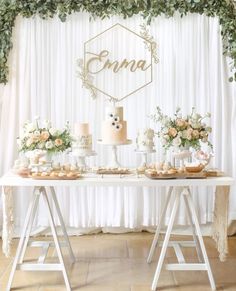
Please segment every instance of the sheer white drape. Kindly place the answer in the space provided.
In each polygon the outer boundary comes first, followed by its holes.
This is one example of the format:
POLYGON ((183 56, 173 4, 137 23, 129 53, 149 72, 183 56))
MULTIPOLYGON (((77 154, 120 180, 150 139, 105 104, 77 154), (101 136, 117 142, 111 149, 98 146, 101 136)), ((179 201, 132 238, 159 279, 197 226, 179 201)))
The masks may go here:
MULTIPOLYGON (((92 100, 87 91, 81 87, 81 82, 76 76, 76 59, 83 57, 83 44, 87 40, 118 22, 139 33, 142 20, 138 17, 125 20, 115 17, 105 20, 89 21, 89 15, 82 13, 71 15, 64 24, 56 18, 49 20, 42 20, 37 17, 29 19, 18 18, 14 30, 14 45, 9 61, 11 70, 8 85, 0 87, 0 115, 0 175, 8 170, 17 156, 16 141, 20 125, 26 120, 38 115, 43 119, 48 118, 57 126, 62 126, 67 119, 71 122, 89 122, 93 136, 94 146, 99 155, 95 158, 91 158, 90 163, 99 165, 108 163, 108 148, 99 145, 95 142, 100 136, 101 123, 104 118, 105 97, 100 95, 96 100, 92 100)), ((215 155, 213 164, 236 178, 236 85, 228 82, 229 73, 226 58, 222 56, 222 44, 218 19, 192 14, 182 18, 177 15, 172 18, 159 17, 151 24, 151 33, 157 41, 160 63, 154 67, 154 80, 150 85, 123 101, 125 119, 128 123, 128 137, 134 140, 138 129, 146 126, 157 127, 148 117, 158 104, 168 114, 172 114, 177 106, 181 106, 184 113, 189 112, 194 105, 201 114, 209 110, 212 114, 211 124, 213 128, 212 139, 215 155)), ((125 188, 93 188, 89 187, 82 189, 58 189, 58 197, 66 224, 73 227, 119 227, 140 228, 157 224, 164 199, 164 190, 125 188)), ((199 191, 194 191, 194 198, 200 219, 203 224, 212 221, 213 201, 213 190, 199 187, 199 191)), ((21 227, 29 200, 29 193, 24 189, 15 194, 15 209, 16 225, 21 227)), ((128 166, 134 166, 140 163, 140 157, 134 153, 135 144, 118 148, 121 162, 128 166)), ((231 190, 230 207, 230 220, 236 219, 236 200, 235 187, 231 190)), ((41 204, 36 221, 36 226, 47 226, 48 222, 41 204)), ((187 224, 185 210, 180 207, 177 222, 181 224, 187 224)), ((163 159, 163 153, 157 140, 157 153, 152 156, 152 161, 163 159)), ((126 50, 134 49, 126 40, 119 49, 126 50)))

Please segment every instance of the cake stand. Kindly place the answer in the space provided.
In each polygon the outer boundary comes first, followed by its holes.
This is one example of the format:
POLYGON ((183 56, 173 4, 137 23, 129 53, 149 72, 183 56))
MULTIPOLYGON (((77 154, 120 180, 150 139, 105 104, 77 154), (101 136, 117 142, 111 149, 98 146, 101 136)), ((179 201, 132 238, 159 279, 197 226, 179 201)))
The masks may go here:
POLYGON ((77 165, 79 168, 86 169, 88 169, 88 165, 86 163, 86 158, 88 157, 97 155, 97 153, 95 151, 85 152, 84 153, 80 152, 75 149, 76 150, 72 150, 72 157, 73 155, 76 159, 77 165))
POLYGON ((98 142, 99 144, 106 145, 111 147, 111 161, 109 165, 109 167, 113 168, 117 168, 122 167, 118 160, 117 153, 117 147, 123 145, 128 145, 132 143, 132 140, 129 140, 129 139, 124 142, 118 143, 109 143, 105 142, 101 139, 99 139, 98 142))
POLYGON ((147 158, 148 154, 154 153, 157 151, 155 150, 150 150, 142 151, 137 149, 134 151, 138 154, 139 154, 143 155, 140 157, 142 158, 141 162, 140 167, 146 167, 147 165, 147 158))

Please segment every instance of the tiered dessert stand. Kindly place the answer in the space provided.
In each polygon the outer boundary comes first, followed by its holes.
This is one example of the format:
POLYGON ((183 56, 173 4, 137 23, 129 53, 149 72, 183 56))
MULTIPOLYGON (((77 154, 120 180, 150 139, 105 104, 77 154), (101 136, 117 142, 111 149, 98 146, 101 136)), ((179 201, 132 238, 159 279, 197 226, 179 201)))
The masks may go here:
POLYGON ((119 161, 118 162, 117 150, 118 146, 127 145, 131 144, 132 142, 133 141, 128 139, 124 142, 120 143, 107 143, 102 141, 104 140, 100 139, 99 138, 98 143, 102 145, 106 145, 111 147, 111 160, 109 164, 109 167, 113 168, 117 168, 122 167, 119 161))
POLYGON ((141 151, 137 149, 135 151, 137 154, 141 154, 141 162, 140 167, 146 167, 147 165, 148 155, 152 153, 154 153, 157 151, 155 150, 151 150, 141 151))

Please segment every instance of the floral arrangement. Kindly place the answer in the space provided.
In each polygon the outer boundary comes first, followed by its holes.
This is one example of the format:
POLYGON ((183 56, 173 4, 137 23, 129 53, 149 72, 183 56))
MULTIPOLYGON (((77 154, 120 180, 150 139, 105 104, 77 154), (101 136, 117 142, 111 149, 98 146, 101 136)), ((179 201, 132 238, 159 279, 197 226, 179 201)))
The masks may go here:
POLYGON ((160 131, 156 134, 161 138, 161 142, 164 148, 167 149, 171 147, 178 148, 182 147, 187 148, 191 147, 195 149, 201 149, 201 142, 206 143, 211 147, 213 146, 208 139, 209 134, 212 130, 211 126, 207 126, 204 120, 211 117, 211 113, 207 113, 203 116, 196 112, 195 108, 193 106, 191 114, 186 116, 187 117, 182 117, 181 109, 177 108, 174 115, 174 118, 171 118, 166 115, 164 115, 159 107, 156 108, 156 113, 150 117, 156 122, 159 122, 161 125, 160 131))
POLYGON ((40 127, 39 123, 39 119, 40 118, 36 117, 34 122, 26 121, 21 129, 20 134, 17 140, 17 143, 19 147, 19 151, 23 151, 24 152, 38 150, 46 151, 50 153, 62 152, 71 147, 72 143, 72 137, 70 133, 69 122, 67 122, 64 129, 62 130, 52 127, 50 121, 46 120, 43 122, 43 126, 40 127))

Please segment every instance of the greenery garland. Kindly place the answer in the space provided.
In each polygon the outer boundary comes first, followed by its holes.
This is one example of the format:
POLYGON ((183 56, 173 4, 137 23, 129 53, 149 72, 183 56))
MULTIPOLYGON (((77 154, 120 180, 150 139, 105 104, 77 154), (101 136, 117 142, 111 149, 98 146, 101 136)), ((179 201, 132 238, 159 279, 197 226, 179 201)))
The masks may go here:
POLYGON ((24 17, 31 17, 37 14, 44 19, 51 18, 55 15, 58 15, 61 21, 65 21, 67 16, 75 12, 88 12, 93 18, 98 17, 102 19, 116 15, 122 16, 124 18, 131 17, 135 15, 140 14, 150 23, 152 19, 164 13, 168 17, 172 17, 177 10, 183 16, 189 13, 197 13, 219 18, 219 22, 221 26, 221 31, 224 47, 223 53, 232 59, 231 68, 233 75, 229 80, 231 81, 236 80, 236 12, 234 0, 121 0, 67 0, 0 0, 0 83, 6 83, 8 74, 7 58, 12 47, 12 32, 16 18, 19 14, 24 17))

